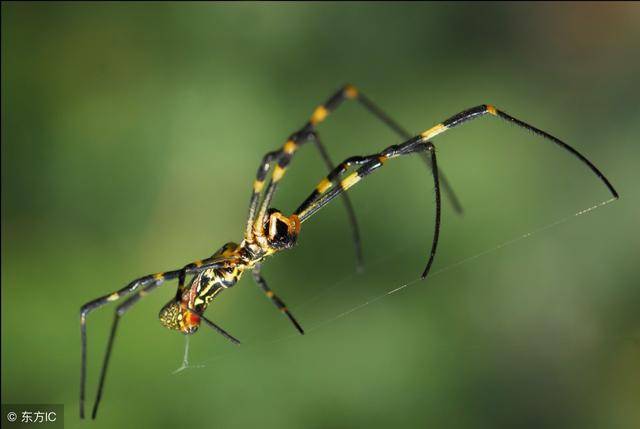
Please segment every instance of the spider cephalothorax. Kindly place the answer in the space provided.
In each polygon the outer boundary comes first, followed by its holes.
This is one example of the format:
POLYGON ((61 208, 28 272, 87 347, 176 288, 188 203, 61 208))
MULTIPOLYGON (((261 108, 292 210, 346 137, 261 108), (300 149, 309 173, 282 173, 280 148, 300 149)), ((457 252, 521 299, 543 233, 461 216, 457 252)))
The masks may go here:
POLYGON ((463 111, 413 137, 354 87, 347 84, 324 103, 316 108, 302 128, 292 134, 280 148, 264 155, 254 180, 243 241, 239 244, 227 243, 211 257, 193 262, 179 269, 141 277, 118 290, 89 302, 81 308, 82 365, 81 369, 80 414, 83 418, 86 377, 86 316, 93 310, 123 297, 129 296, 117 309, 108 343, 93 411, 94 418, 100 399, 111 350, 119 318, 141 298, 167 280, 179 279, 178 295, 160 311, 160 321, 166 327, 188 334, 194 333, 202 321, 236 344, 240 342, 203 315, 210 302, 222 291, 232 287, 246 270, 251 270, 255 281, 271 301, 293 324, 300 333, 305 332, 283 302, 268 286, 261 274, 261 265, 265 258, 296 244, 301 224, 338 196, 342 196, 351 222, 358 266, 362 265, 359 234, 352 206, 345 192, 368 175, 380 168, 388 160, 412 154, 420 154, 430 167, 435 191, 435 225, 431 247, 422 278, 426 278, 434 259, 439 238, 441 209, 440 184, 449 195, 456 211, 461 213, 461 208, 445 177, 438 170, 435 145, 430 141, 440 134, 468 121, 488 115, 499 118, 536 134, 566 150, 591 169, 607 187, 615 199, 619 195, 603 174, 585 157, 567 144, 545 132, 513 117, 491 105, 480 105, 463 111), (370 112, 397 133, 404 140, 370 156, 351 156, 334 168, 315 128, 344 101, 357 100, 370 112), (288 216, 271 207, 272 198, 294 155, 301 146, 311 141, 320 152, 330 172, 292 215, 288 216), (188 274, 194 276, 185 288, 185 278, 188 274), (270 179, 263 193, 268 174, 270 179))
POLYGON ((272 249, 276 251, 287 249, 293 247, 296 243, 300 230, 300 221, 297 215, 293 215, 289 217, 285 216, 279 211, 273 208, 269 210, 262 226, 262 235, 265 239, 269 250, 272 249))

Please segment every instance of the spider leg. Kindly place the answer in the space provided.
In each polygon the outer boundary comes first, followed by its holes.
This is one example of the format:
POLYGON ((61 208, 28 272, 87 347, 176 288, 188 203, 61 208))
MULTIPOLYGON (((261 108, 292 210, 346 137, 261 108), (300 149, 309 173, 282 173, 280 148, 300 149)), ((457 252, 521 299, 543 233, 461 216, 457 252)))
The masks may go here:
MULTIPOLYGON (((364 267, 364 263, 360 233, 354 209, 350 199, 347 194, 344 194, 342 199, 345 206, 351 227, 352 233, 352 238, 354 243, 356 255, 356 267, 358 271, 362 271, 364 267)), ((328 153, 323 145, 317 132, 313 132, 311 136, 329 171, 331 171, 335 168, 333 163, 330 158, 328 153)))
MULTIPOLYGON (((311 140, 316 146, 329 170, 333 170, 334 166, 325 147, 322 143, 316 130, 316 126, 322 122, 346 100, 357 100, 364 108, 405 140, 409 139, 410 134, 392 119, 367 97, 352 85, 345 85, 330 97, 326 102, 315 109, 307 123, 298 131, 293 133, 281 149, 267 153, 263 158, 254 181, 248 217, 245 230, 245 239, 252 240, 254 233, 254 225, 261 225, 277 188, 277 184, 284 174, 286 169, 298 147, 311 140), (259 197, 263 189, 266 176, 274 163, 276 164, 271 175, 271 179, 259 210, 258 209, 259 197)), ((353 206, 347 195, 343 194, 342 196, 351 226, 356 252, 357 265, 359 269, 363 266, 362 250, 359 230, 353 206)), ((448 195, 456 212, 462 213, 462 208, 456 195, 446 179, 440 174, 444 190, 448 195)), ((433 170, 430 157, 425 152, 423 158, 429 167, 433 170)))
POLYGON ((304 330, 292 314, 288 309, 283 301, 277 296, 274 293, 268 286, 265 279, 262 276, 260 272, 261 270, 261 265, 257 264, 254 268, 252 272, 254 280, 259 287, 264 291, 266 295, 280 311, 286 315, 293 324, 300 334, 304 334, 304 330))
POLYGON ((440 185, 439 174, 436 155, 436 147, 430 142, 426 143, 426 148, 429 152, 431 156, 431 167, 434 184, 435 194, 435 205, 436 207, 434 232, 432 241, 432 245, 429 258, 426 266, 421 276, 424 280, 427 276, 435 257, 438 243, 440 229, 441 213, 441 204, 440 185))
MULTIPOLYGON (((346 99, 357 96, 357 91, 352 87, 348 85, 339 90, 324 104, 316 108, 308 121, 298 131, 294 132, 280 149, 267 153, 263 158, 256 175, 253 185, 253 190, 250 200, 248 217, 245 230, 245 239, 252 240, 254 235, 254 225, 261 225, 277 188, 277 184, 282 178, 297 149, 311 140, 315 145, 329 170, 334 169, 333 164, 326 149, 315 130, 316 125, 321 122, 346 99), (264 194, 262 203, 258 209, 260 195, 264 187, 264 181, 274 163, 275 165, 271 173, 270 181, 264 194)), ((358 266, 362 266, 360 238, 357 222, 353 208, 346 194, 344 198, 345 204, 352 228, 355 245, 358 266)))
POLYGON ((116 301, 129 294, 152 283, 160 283, 178 276, 178 271, 171 271, 173 272, 155 274, 142 277, 131 282, 126 286, 113 293, 100 297, 83 305, 80 313, 81 335, 81 363, 80 398, 80 418, 84 418, 84 406, 86 379, 87 347, 86 320, 87 316, 90 312, 111 302, 116 301))
POLYGON ((346 191, 365 177, 379 168, 389 159, 416 153, 429 152, 431 157, 432 172, 435 190, 436 215, 434 232, 430 254, 426 267, 422 274, 422 278, 426 278, 434 259, 437 247, 440 229, 441 207, 441 199, 437 163, 435 152, 435 146, 422 137, 417 136, 399 145, 393 145, 376 154, 362 157, 352 157, 345 160, 318 184, 316 188, 294 213, 302 223, 331 201, 332 199, 346 191), (334 186, 335 179, 343 175, 349 167, 354 165, 360 166, 356 171, 341 179, 338 186, 334 186))
POLYGON ((84 409, 86 382, 87 356, 87 347, 86 320, 89 313, 109 303, 117 301, 128 295, 148 286, 155 283, 159 285, 167 281, 179 277, 181 273, 190 274, 221 265, 224 260, 217 258, 208 258, 208 259, 196 261, 183 267, 182 269, 148 275, 134 280, 121 289, 93 300, 83 305, 80 312, 81 342, 81 361, 80 394, 79 402, 80 412, 80 418, 84 418, 84 409))
POLYGON ((335 196, 339 195, 381 166, 383 162, 390 158, 420 151, 428 150, 431 154, 436 192, 436 225, 431 253, 422 277, 425 278, 428 273, 434 258, 439 233, 440 213, 440 196, 435 147, 428 140, 450 129, 470 120, 483 116, 488 113, 536 134, 552 142, 569 152, 590 168, 593 173, 603 182, 615 199, 620 196, 613 186, 600 170, 589 160, 575 149, 559 139, 498 109, 491 105, 480 105, 457 114, 399 145, 391 146, 378 154, 371 155, 363 158, 351 158, 358 159, 357 164, 363 164, 358 170, 341 180, 339 187, 333 185, 335 175, 341 175, 349 165, 350 158, 342 163, 323 180, 318 185, 312 193, 295 212, 301 223, 331 201, 335 196))
MULTIPOLYGON (((101 371, 95 400, 92 412, 92 419, 96 418, 97 412, 104 388, 105 381, 116 332, 121 317, 143 297, 162 284, 162 281, 157 281, 145 286, 136 293, 130 296, 121 304, 116 309, 114 316, 101 371)), ((206 318, 195 310, 189 309, 189 311, 198 314, 204 322, 226 338, 239 345, 239 341, 217 325, 206 318)), ((184 286, 186 275, 186 268, 189 267, 195 268, 198 262, 191 264, 179 271, 178 277, 179 281, 178 288, 179 292, 184 286)))
POLYGON ((478 118, 487 114, 498 117, 519 127, 529 131, 546 139, 569 152, 590 168, 593 173, 604 183, 613 197, 617 199, 619 196, 617 192, 610 182, 598 168, 582 154, 568 144, 546 132, 507 114, 491 105, 481 105, 466 110, 450 117, 441 123, 421 133, 421 135, 425 140, 429 140, 438 135, 467 121, 478 118))
POLYGON ((373 159, 372 156, 367 157, 355 156, 346 159, 337 166, 320 182, 309 196, 302 204, 301 206, 307 206, 314 202, 319 196, 323 194, 329 189, 333 187, 339 187, 340 183, 339 178, 346 170, 352 166, 359 166, 365 164, 373 159))
MULTIPOLYGON (((361 105, 374 115, 400 136, 405 141, 410 139, 413 136, 391 118, 366 96, 361 92, 359 92, 357 98, 361 105)), ((463 214, 463 209, 461 204, 449 181, 441 169, 440 169, 438 173, 442 190, 449 200, 455 212, 459 214, 463 214)), ((425 152, 421 152, 420 155, 427 166, 433 171, 434 169, 432 156, 425 152)))
POLYGON ((98 408, 102 395, 104 387, 104 384, 114 342, 115 336, 120 318, 135 304, 143 297, 152 291, 162 283, 160 282, 154 282, 145 286, 136 293, 132 295, 116 308, 107 345, 99 380, 96 396, 92 412, 92 419, 96 418, 98 408))

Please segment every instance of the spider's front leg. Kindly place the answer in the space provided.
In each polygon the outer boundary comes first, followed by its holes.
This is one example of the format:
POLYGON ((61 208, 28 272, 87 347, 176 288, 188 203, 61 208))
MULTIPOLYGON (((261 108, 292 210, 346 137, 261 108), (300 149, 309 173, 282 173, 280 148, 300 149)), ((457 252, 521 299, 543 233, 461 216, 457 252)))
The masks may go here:
MULTIPOLYGON (((317 126, 326 120, 328 116, 340 107, 347 100, 357 100, 366 110, 405 140, 409 139, 410 134, 405 130, 353 85, 345 85, 337 91, 324 103, 316 107, 306 124, 296 132, 292 134, 285 144, 278 150, 267 153, 263 158, 254 181, 245 233, 245 239, 252 241, 254 232, 254 224, 261 224, 263 221, 277 187, 278 182, 282 179, 289 164, 298 148, 311 140, 319 151, 329 171, 333 170, 334 166, 325 147, 319 137, 317 126), (267 187, 261 207, 258 210, 259 198, 264 186, 267 175, 272 167, 271 180, 267 187)), ((358 269, 363 267, 362 249, 359 230, 353 207, 347 195, 342 193, 342 198, 346 207, 352 229, 353 239, 356 249, 356 257, 358 269)), ((444 191, 448 194, 455 210, 461 214, 462 209, 456 196, 444 177, 441 177, 444 191)), ((423 158, 433 172, 432 158, 423 152, 423 158)))
POLYGON ((487 115, 499 118, 520 128, 533 133, 553 143, 568 152, 589 168, 604 184, 615 199, 619 197, 618 193, 607 178, 587 157, 565 142, 554 136, 538 128, 512 116, 490 104, 483 104, 463 111, 452 116, 438 124, 421 133, 423 140, 430 140, 439 135, 453 128, 473 120, 487 115))
POLYGON ((423 280, 427 276, 435 257, 438 241, 440 228, 441 208, 440 182, 439 180, 435 146, 420 135, 398 145, 393 145, 376 154, 348 158, 344 161, 318 184, 316 188, 294 213, 302 223, 326 205, 337 196, 342 194, 364 178, 384 165, 387 160, 398 157, 418 153, 429 153, 431 157, 432 173, 435 191, 436 212, 434 233, 429 257, 422 275, 423 280), (342 178, 337 186, 333 185, 338 177, 342 177, 350 166, 360 166, 357 170, 342 178))

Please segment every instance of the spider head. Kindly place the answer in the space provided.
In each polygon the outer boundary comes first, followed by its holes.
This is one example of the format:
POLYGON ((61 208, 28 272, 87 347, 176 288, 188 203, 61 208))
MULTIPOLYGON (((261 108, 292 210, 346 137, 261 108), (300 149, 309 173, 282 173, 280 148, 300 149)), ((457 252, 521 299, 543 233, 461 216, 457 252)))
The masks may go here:
POLYGON ((188 335, 196 332, 200 324, 200 318, 196 313, 189 311, 185 305, 181 302, 176 300, 172 300, 161 309, 159 316, 160 321, 163 326, 169 329, 176 330, 188 335))
POLYGON ((268 214, 265 219, 264 230, 264 235, 266 236, 270 246, 277 250, 281 250, 293 247, 295 245, 300 229, 300 221, 298 216, 294 215, 287 217, 277 210, 272 208, 268 212, 268 214))

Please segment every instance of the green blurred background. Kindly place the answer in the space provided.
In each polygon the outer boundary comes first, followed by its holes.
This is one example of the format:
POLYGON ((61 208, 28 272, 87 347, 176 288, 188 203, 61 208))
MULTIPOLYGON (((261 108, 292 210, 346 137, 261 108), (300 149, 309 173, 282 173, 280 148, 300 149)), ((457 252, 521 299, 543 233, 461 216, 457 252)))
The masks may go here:
MULTIPOLYGON (((640 233, 640 85, 640 7, 636 4, 265 4, 2 4, 2 402, 7 403, 65 403, 67 428, 78 427, 79 309, 84 302, 120 287, 132 278, 208 256, 226 241, 240 240, 254 173, 264 152, 279 147, 338 86, 351 81, 411 131, 419 132, 465 108, 487 102, 564 139, 593 160, 617 187, 622 199, 576 218, 572 214, 609 199, 606 189, 580 162, 543 140, 494 119, 481 119, 436 139, 441 164, 467 209, 461 218, 445 202, 441 244, 431 278, 379 299, 374 299, 419 277, 430 242, 433 214, 433 185, 419 158, 394 162, 350 192, 363 229, 367 271, 355 275, 353 249, 342 203, 332 204, 305 225, 297 248, 272 259, 262 272, 310 332, 300 338, 247 277, 206 313, 246 343, 236 348, 205 328, 190 340, 192 368, 173 376, 182 359, 185 338, 160 326, 156 312, 176 292, 171 283, 143 301, 123 319, 98 420, 82 427, 212 427, 343 428, 366 427, 497 427, 640 428, 640 233), (497 245, 568 217, 567 221, 496 250, 497 245)), ((319 128, 334 160, 374 152, 399 140, 355 104, 346 105, 319 128)), ((276 206, 288 212, 296 208, 326 171, 311 145, 296 157, 276 198, 276 206)), ((89 317, 89 400, 93 395, 113 308, 108 307, 89 317)))

